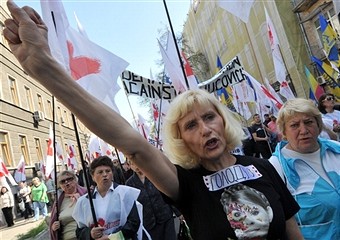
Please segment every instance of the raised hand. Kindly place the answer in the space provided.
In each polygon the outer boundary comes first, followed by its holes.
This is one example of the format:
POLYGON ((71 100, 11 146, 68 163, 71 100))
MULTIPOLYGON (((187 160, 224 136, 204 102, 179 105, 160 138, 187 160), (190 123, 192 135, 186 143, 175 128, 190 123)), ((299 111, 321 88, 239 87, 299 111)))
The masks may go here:
POLYGON ((20 8, 11 0, 6 2, 13 19, 6 19, 4 23, 5 27, 3 33, 9 44, 11 50, 14 55, 28 74, 33 77, 39 73, 39 69, 43 58, 51 58, 47 37, 47 28, 40 16, 33 8, 27 6, 20 8))

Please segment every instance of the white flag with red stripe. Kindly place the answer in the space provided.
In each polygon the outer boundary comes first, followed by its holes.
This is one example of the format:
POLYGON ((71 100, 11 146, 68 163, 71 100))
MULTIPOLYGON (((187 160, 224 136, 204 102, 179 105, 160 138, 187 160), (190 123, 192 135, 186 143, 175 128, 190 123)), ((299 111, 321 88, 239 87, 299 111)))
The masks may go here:
POLYGON ((14 177, 16 181, 16 182, 25 181, 26 181, 25 168, 25 163, 23 155, 22 154, 19 162, 17 166, 17 168, 15 172, 14 177))
POLYGON ((62 165, 64 168, 65 166, 65 159, 63 151, 59 143, 60 142, 56 142, 55 146, 56 148, 56 152, 57 158, 62 165))
POLYGON ((292 99, 296 98, 295 97, 291 89, 288 84, 287 79, 286 81, 287 72, 281 52, 279 42, 278 36, 274 27, 274 25, 265 8, 266 21, 267 25, 268 35, 271 48, 276 78, 280 83, 280 94, 286 98, 287 100, 292 99))
POLYGON ((107 143, 103 140, 99 138, 99 143, 102 156, 105 156, 103 155, 110 157, 112 160, 113 158, 112 151, 109 146, 108 143, 107 143))
POLYGON ((244 70, 244 74, 247 76, 249 83, 253 88, 255 92, 256 96, 256 103, 263 114, 268 112, 267 106, 271 108, 275 108, 279 109, 283 106, 282 105, 268 90, 265 86, 259 83, 255 78, 245 71, 244 70))
POLYGON ((69 143, 68 144, 69 153, 68 156, 68 160, 67 164, 69 171, 70 169, 72 170, 76 170, 78 166, 78 165, 75 155, 75 150, 73 146, 69 143))
POLYGON ((76 82, 92 95, 119 113, 119 111, 114 101, 115 94, 121 89, 117 82, 118 77, 125 69, 129 65, 126 61, 94 43, 69 26, 69 23, 61 0, 41 0, 42 16, 49 30, 49 42, 52 54, 56 57, 64 56, 59 62, 64 63, 65 68, 70 70, 72 76, 76 82))
MULTIPOLYGON (((264 78, 264 83, 266 87, 273 97, 282 105, 283 105, 283 102, 280 96, 276 92, 272 86, 269 82, 267 78, 264 78)), ((280 106, 279 108, 281 108, 280 106)))
POLYGON ((51 177, 51 173, 53 172, 54 168, 54 148, 53 139, 54 139, 52 126, 50 124, 49 135, 47 150, 46 160, 45 171, 45 175, 46 179, 51 177))
POLYGON ((91 135, 89 142, 88 149, 90 153, 91 158, 96 158, 100 156, 102 156, 101 151, 99 140, 99 139, 96 135, 92 134, 91 135))
POLYGON ((148 140, 150 134, 150 130, 144 118, 138 113, 138 118, 137 125, 138 123, 137 127, 139 131, 142 135, 144 138, 148 140))
POLYGON ((5 178, 7 178, 13 186, 17 185, 17 184, 10 172, 8 170, 5 164, 1 158, 0 159, 0 173, 1 183, 5 184, 5 182, 7 186, 7 181, 6 183, 5 178))
POLYGON ((198 89, 198 82, 195 75, 194 74, 189 62, 186 57, 183 51, 182 50, 181 54, 184 66, 186 76, 188 81, 189 87, 191 89, 198 89))

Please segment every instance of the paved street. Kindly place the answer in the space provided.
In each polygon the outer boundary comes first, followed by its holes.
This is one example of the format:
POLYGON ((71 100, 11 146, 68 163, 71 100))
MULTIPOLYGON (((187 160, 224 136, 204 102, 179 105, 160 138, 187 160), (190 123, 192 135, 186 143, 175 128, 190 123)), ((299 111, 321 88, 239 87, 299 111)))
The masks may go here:
MULTIPOLYGON (((40 221, 32 222, 32 219, 34 218, 31 218, 27 221, 24 220, 24 218, 17 218, 15 221, 15 225, 11 227, 3 226, 0 229, 0 239, 7 240, 16 240, 18 235, 20 234, 24 234, 29 231, 29 230, 38 226, 43 220, 44 219, 38 220, 40 221)), ((33 239, 48 239, 48 237, 47 235, 43 235, 46 237, 36 238, 33 239)))

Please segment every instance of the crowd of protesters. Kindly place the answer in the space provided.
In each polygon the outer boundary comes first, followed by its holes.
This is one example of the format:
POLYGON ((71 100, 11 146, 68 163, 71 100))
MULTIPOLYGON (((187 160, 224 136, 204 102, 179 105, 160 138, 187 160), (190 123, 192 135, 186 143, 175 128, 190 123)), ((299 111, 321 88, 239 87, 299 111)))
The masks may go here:
MULTIPOLYGON (((130 186, 119 184, 114 181, 125 181, 124 174, 115 179, 116 168, 112 160, 105 156, 97 158, 90 163, 88 171, 94 183, 93 190, 80 196, 73 175, 58 176, 64 196, 55 220, 50 222, 52 234, 57 231, 65 239, 108 239, 112 237, 120 239, 157 239, 158 234, 152 232, 156 224, 144 218, 143 214, 149 216, 151 207, 146 204, 144 210, 142 203, 148 199, 146 194, 159 191, 164 203, 176 207, 187 221, 193 239, 340 239, 340 142, 318 136, 326 129, 335 132, 340 131, 339 116, 334 108, 335 98, 330 94, 320 97, 319 103, 324 109, 324 113, 312 101, 299 98, 286 101, 276 116, 265 115, 263 121, 258 113, 253 116, 253 123, 249 126, 243 126, 234 118, 233 114, 212 95, 203 90, 188 90, 177 96, 171 103, 163 128, 165 137, 163 152, 151 145, 120 116, 80 87, 50 55, 47 38, 47 29, 39 15, 32 8, 19 8, 12 1, 8 1, 8 7, 13 19, 6 19, 3 32, 14 55, 28 74, 44 86, 78 117, 95 134, 122 151, 132 164, 134 173, 127 182, 130 186), (241 146, 246 131, 249 135, 243 144, 253 142, 253 152, 249 151, 250 155, 232 155, 234 149, 241 146), (75 235, 67 235, 71 225, 63 222, 63 214, 72 212, 75 235), (333 123, 327 126, 325 119, 332 119, 333 123), (70 199, 64 198, 70 193, 70 199), (66 187, 71 188, 68 194, 66 187)), ((34 211, 42 209, 44 215, 45 194, 39 189, 40 198, 33 198, 34 211)), ((35 179, 33 187, 42 188, 40 183, 35 179)), ((158 224, 164 227, 170 226, 165 221, 158 224)))

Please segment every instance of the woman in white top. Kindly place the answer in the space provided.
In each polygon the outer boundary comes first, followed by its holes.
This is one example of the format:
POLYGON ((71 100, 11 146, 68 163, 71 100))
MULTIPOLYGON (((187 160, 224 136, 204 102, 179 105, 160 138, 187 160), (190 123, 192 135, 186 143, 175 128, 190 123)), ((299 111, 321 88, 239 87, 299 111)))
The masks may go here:
POLYGON ((14 225, 13 216, 12 210, 14 205, 14 198, 12 192, 6 186, 2 186, 1 188, 0 199, 0 205, 8 227, 10 227, 14 225))
POLYGON ((322 114, 322 118, 324 123, 331 122, 330 126, 335 133, 337 133, 338 137, 337 140, 339 140, 340 128, 340 111, 334 109, 335 103, 335 97, 333 94, 329 93, 325 93, 320 96, 318 103, 318 108, 322 114))
POLYGON ((340 160, 340 143, 338 142, 318 137, 322 130, 323 124, 320 111, 317 109, 312 101, 300 98, 296 98, 286 102, 280 110, 278 114, 277 122, 279 129, 283 134, 283 140, 278 145, 273 155, 269 160, 274 166, 286 184, 291 193, 299 204, 300 209, 295 216, 305 240, 316 240, 323 239, 327 240, 340 239, 340 160))
POLYGON ((28 186, 27 186, 26 182, 22 181, 20 183, 19 181, 19 186, 20 190, 19 191, 19 195, 22 199, 23 202, 24 200, 25 208, 25 209, 23 213, 25 219, 27 219, 31 216, 32 216, 34 212, 32 208, 31 207, 31 198, 30 196, 31 192, 31 188, 28 186))

